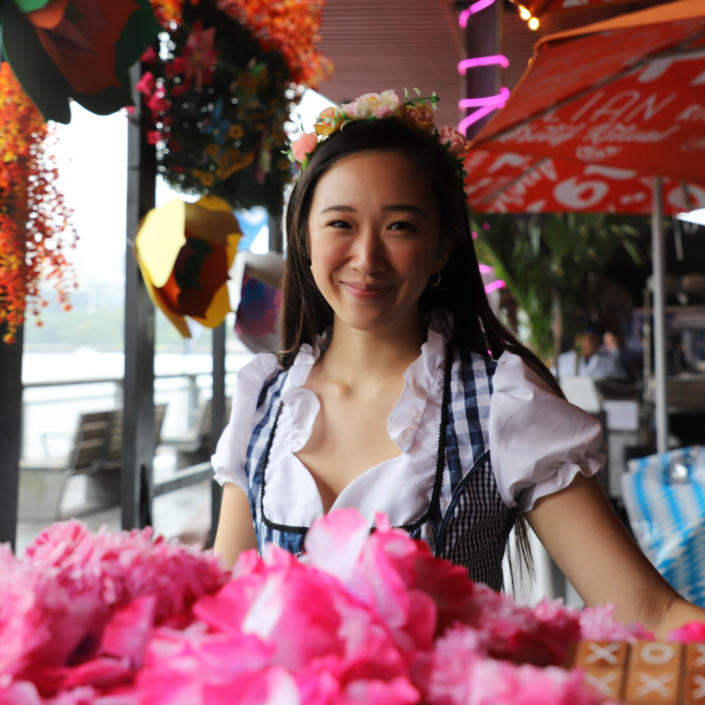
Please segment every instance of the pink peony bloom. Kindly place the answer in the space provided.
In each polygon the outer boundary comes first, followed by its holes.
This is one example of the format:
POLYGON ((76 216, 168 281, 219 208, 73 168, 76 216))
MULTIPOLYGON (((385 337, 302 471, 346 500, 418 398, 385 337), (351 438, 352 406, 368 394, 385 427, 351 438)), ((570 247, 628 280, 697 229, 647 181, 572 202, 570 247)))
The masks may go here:
POLYGON ((511 663, 484 658, 477 653, 477 643, 474 635, 459 627, 450 631, 435 644, 429 680, 422 686, 427 701, 434 705, 492 705, 512 703, 516 705, 599 705, 604 699, 596 690, 584 684, 581 670, 569 671, 555 667, 539 668, 529 665, 518 666, 511 663))
POLYGON ((699 622, 690 622, 682 627, 673 631, 668 635, 667 640, 672 641, 677 641, 685 643, 694 642, 705 642, 705 623, 699 622))
POLYGON ((303 163, 308 155, 316 149, 317 141, 317 136, 313 133, 303 133, 292 144, 292 151, 295 158, 299 163, 303 163))
POLYGON ((115 612, 104 628, 100 648, 102 654, 122 659, 126 659, 132 668, 139 668, 142 664, 147 643, 152 634, 156 609, 156 596, 151 594, 137 599, 115 612))
MULTIPOLYGON (((0 552, 0 673, 33 681, 46 695, 69 686, 123 681, 133 665, 138 666, 153 624, 189 611, 192 604, 200 596, 217 590, 229 577, 216 558, 193 548, 151 540, 152 530, 91 534, 78 520, 55 524, 40 535, 20 563, 4 546, 0 552), (120 659, 96 659, 102 642, 105 652, 120 659)), ((194 618, 188 613, 185 622, 194 618)))
MULTIPOLYGON (((211 554, 152 538, 151 530, 92 534, 77 520, 54 525, 40 535, 21 562, 5 547, 0 547, 0 705, 215 705, 275 703, 298 705, 466 705, 602 705, 601 696, 583 684, 581 672, 554 668, 566 658, 569 644, 577 640, 629 639, 649 637, 641 627, 621 625, 612 618, 613 608, 571 609, 546 600, 533 609, 516 605, 513 600, 469 579, 465 569, 433 557, 427 545, 390 526, 387 516, 377 515, 374 535, 360 514, 350 509, 334 512, 313 524, 306 537, 306 554, 302 560, 270 544, 261 558, 253 551, 243 553, 230 577, 211 554)), ((677 638, 705 640, 705 624, 691 624, 674 633, 677 638)))
POLYGON ((580 620, 581 636, 582 640, 590 640, 594 641, 609 640, 634 641, 640 639, 654 639, 653 635, 638 624, 627 625, 616 620, 613 616, 615 609, 615 605, 609 605, 605 607, 586 607, 579 614, 580 620))
POLYGON ((455 129, 450 127, 444 126, 440 131, 440 138, 439 140, 442 145, 450 143, 449 153, 456 157, 460 157, 465 154, 468 150, 469 145, 464 136, 455 129))

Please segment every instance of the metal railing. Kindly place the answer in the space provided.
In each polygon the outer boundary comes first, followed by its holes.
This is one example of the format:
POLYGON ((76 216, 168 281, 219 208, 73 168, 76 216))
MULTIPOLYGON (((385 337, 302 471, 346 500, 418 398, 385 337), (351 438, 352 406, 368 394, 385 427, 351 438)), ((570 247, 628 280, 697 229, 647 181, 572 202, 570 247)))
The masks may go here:
MULTIPOLYGON (((123 406, 123 378, 111 377, 95 377, 87 379, 72 379, 56 381, 29 382, 23 385, 22 422, 22 446, 24 458, 38 444, 43 450, 44 459, 56 458, 68 454, 80 414, 88 411, 117 409, 123 406), (40 396, 32 393, 36 390, 92 387, 104 387, 91 394, 87 393, 40 396), (52 453, 49 443, 50 439, 62 439, 67 453, 52 453), (41 418, 33 418, 32 410, 43 409, 46 419, 52 420, 41 429, 41 418), (57 405, 69 406, 69 413, 59 413, 57 405)), ((161 438, 173 440, 187 436, 192 430, 201 406, 209 397, 212 392, 212 374, 208 372, 162 374, 155 377, 155 403, 167 403, 168 424, 163 428, 161 438), (165 386, 165 381, 182 380, 183 384, 176 386, 165 386)), ((153 498, 202 482, 212 477, 211 463, 207 460, 176 471, 166 479, 153 485, 153 498)), ((228 371, 226 375, 226 390, 231 386, 237 371, 228 371)))
MULTIPOLYGON (((122 407, 123 399, 122 378, 110 377, 97 377, 89 379, 75 379, 56 381, 32 382, 24 384, 22 422, 23 432, 22 448, 24 457, 37 455, 33 450, 41 446, 44 459, 64 455, 59 452, 52 452, 47 441, 52 438, 63 439, 68 447, 72 439, 72 432, 79 414, 87 411, 116 409, 122 407), (64 394, 59 396, 28 397, 27 392, 34 390, 83 387, 112 385, 112 389, 103 389, 79 395, 64 394), (40 419, 31 419, 31 411, 41 407, 51 415, 51 429, 44 430, 36 427, 44 425, 40 419), (57 412, 49 409, 60 405, 71 407, 61 418, 57 419, 57 412), (61 429, 56 429, 57 420, 61 429)), ((164 438, 176 438, 187 434, 193 426, 199 411, 199 406, 211 391, 211 374, 207 372, 161 374, 155 378, 155 403, 168 403, 168 418, 162 434, 164 438), (184 385, 168 387, 162 383, 168 380, 184 380, 184 385)), ((236 372, 227 372, 226 384, 231 382, 236 372)))

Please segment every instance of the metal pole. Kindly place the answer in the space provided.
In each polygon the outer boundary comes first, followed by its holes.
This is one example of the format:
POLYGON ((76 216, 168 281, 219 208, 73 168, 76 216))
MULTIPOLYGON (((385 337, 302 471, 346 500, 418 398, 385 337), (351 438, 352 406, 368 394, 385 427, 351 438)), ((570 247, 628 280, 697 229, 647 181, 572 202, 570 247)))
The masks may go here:
MULTIPOLYGON (((122 529, 140 528, 151 523, 151 503, 153 491, 152 467, 155 447, 154 430, 154 348, 155 331, 154 310, 132 250, 132 243, 141 218, 155 205, 156 163, 155 148, 146 142, 146 110, 138 106, 136 119, 130 121, 128 129, 127 246, 126 250, 125 349, 123 436, 123 460, 121 477, 122 529)), ((141 78, 141 67, 139 63, 130 70, 133 87, 141 78)), ((134 90, 135 105, 141 106, 141 96, 134 90)))
POLYGON ((0 543, 9 542, 14 551, 16 546, 17 516, 19 481, 19 465, 21 454, 22 383, 23 326, 18 327, 14 344, 6 344, 1 341, 7 329, 5 324, 0 326, 0 543))
POLYGON ((657 453, 665 453, 668 449, 669 427, 667 392, 668 388, 665 322, 665 242, 663 224, 663 191, 661 178, 654 177, 653 187, 652 239, 653 277, 654 346, 655 374, 655 405, 657 448, 657 453))
MULTIPOLYGON (((225 322, 213 330, 212 345, 212 410, 210 435, 211 443, 211 453, 215 453, 215 447, 226 424, 225 413, 225 368, 226 346, 226 335, 225 322)), ((211 520, 210 547, 214 542, 219 519, 222 490, 221 486, 213 479, 211 487, 211 499, 212 503, 211 520)))

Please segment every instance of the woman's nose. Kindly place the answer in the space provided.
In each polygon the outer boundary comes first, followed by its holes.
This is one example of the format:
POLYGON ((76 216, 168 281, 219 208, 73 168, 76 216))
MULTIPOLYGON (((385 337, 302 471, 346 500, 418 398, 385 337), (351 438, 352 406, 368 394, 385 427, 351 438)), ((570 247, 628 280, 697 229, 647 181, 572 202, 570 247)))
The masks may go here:
POLYGON ((386 264, 382 239, 372 228, 361 231, 355 239, 350 265, 361 273, 367 275, 380 272, 386 269, 386 264))

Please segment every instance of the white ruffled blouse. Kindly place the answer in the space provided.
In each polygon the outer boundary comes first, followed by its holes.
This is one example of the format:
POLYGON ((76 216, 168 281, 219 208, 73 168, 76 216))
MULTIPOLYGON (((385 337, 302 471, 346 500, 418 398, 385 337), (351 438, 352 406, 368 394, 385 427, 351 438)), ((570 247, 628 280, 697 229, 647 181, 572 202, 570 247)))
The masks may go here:
MULTIPOLYGON (((516 355, 505 351, 499 359, 493 378, 493 394, 490 401, 489 444, 492 469, 500 495, 508 507, 518 506, 523 512, 532 509, 538 499, 568 486, 578 472, 590 477, 602 467, 605 457, 599 452, 603 432, 597 419, 555 395, 544 381, 516 355)), ((353 480, 338 496, 331 509, 355 506, 372 525, 376 511, 387 513, 393 525, 403 525, 425 511, 429 504, 435 471, 445 351, 444 338, 431 326, 420 356, 406 369, 404 389, 387 422, 388 433, 402 454, 378 464, 353 480)), ((274 523, 305 527, 324 514, 321 499, 312 475, 295 454, 306 446, 321 405, 317 395, 303 386, 320 353, 318 346, 302 345, 280 393, 284 406, 269 457, 264 512, 274 523)), ((231 418, 218 443, 212 462, 218 483, 231 482, 248 494, 248 483, 245 468, 248 447, 253 429, 257 401, 266 380, 281 368, 274 354, 260 353, 237 373, 231 418)))

